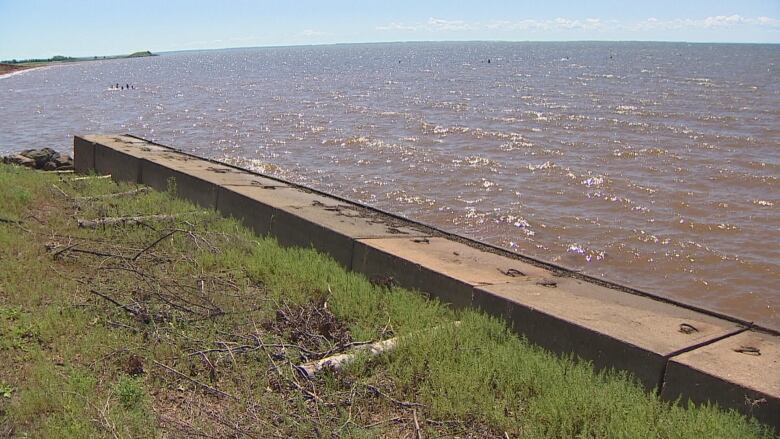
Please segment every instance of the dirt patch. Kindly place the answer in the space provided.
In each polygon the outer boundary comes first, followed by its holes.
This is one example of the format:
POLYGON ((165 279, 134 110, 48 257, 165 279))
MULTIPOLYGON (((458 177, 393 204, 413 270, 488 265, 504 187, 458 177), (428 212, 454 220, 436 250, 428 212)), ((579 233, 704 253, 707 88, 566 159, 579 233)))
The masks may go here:
POLYGON ((29 69, 37 67, 38 66, 25 66, 12 64, 0 63, 0 75, 11 73, 18 71, 29 69))

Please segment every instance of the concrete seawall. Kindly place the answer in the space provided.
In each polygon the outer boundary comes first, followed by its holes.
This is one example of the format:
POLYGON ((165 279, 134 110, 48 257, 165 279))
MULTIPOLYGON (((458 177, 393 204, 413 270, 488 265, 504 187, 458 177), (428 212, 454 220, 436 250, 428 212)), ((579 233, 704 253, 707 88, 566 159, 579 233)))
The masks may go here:
POLYGON ((128 135, 93 135, 74 138, 76 171, 109 174, 116 180, 145 184, 162 191, 175 186, 176 195, 240 220, 257 234, 274 237, 281 245, 311 247, 328 254, 347 268, 372 278, 391 279, 398 285, 418 290, 457 307, 473 307, 506 320, 512 329, 534 343, 558 353, 573 353, 592 362, 598 368, 612 367, 632 372, 644 386, 671 400, 681 397, 696 402, 711 401, 753 416, 780 431, 780 336, 729 317, 708 313, 589 281, 580 275, 520 257, 486 248, 478 243, 279 180, 190 155, 128 135))

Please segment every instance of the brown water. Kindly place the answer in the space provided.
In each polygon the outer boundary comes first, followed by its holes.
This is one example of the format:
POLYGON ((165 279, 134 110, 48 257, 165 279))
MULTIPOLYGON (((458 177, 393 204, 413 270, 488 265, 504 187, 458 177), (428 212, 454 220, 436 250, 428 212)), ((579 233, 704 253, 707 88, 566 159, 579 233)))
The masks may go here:
POLYGON ((128 132, 197 153, 271 173, 511 249, 658 294, 732 314, 780 330, 780 46, 647 43, 416 43, 228 50, 169 54, 152 58, 87 63, 30 71, 0 80, 0 152, 36 146, 70 147, 73 134, 128 132), (134 84, 135 90, 108 90, 116 82, 134 84))

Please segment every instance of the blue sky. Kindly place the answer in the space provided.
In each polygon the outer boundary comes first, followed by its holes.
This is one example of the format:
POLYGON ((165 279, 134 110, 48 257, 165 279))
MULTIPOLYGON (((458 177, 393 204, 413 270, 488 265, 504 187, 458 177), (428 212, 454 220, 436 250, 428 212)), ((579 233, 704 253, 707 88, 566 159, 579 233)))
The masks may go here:
POLYGON ((780 0, 743 0, 739 1, 697 0, 614 1, 606 0, 561 2, 551 0, 517 1, 396 0, 392 1, 331 1, 159 0, 110 1, 62 0, 0 0, 0 59, 47 57, 59 54, 77 56, 119 54, 142 50, 162 51, 252 46, 392 41, 451 40, 648 40, 663 41, 780 43, 780 0))

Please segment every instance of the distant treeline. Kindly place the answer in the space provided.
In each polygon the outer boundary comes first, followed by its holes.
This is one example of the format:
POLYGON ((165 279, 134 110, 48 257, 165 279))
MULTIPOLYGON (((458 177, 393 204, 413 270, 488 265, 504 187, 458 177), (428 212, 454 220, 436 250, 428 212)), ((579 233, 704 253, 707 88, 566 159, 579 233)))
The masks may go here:
POLYGON ((129 55, 109 56, 78 57, 70 57, 58 55, 50 58, 38 58, 18 60, 16 59, 0 61, 0 63, 11 64, 39 63, 58 62, 68 62, 92 60, 105 59, 109 59, 130 58, 137 57, 156 56, 149 51, 138 51, 140 52, 135 52, 129 55))
POLYGON ((13 64, 21 63, 42 62, 59 62, 76 60, 77 58, 61 56, 58 55, 53 57, 44 59, 40 58, 19 60, 14 59, 2 61, 2 63, 13 64))

